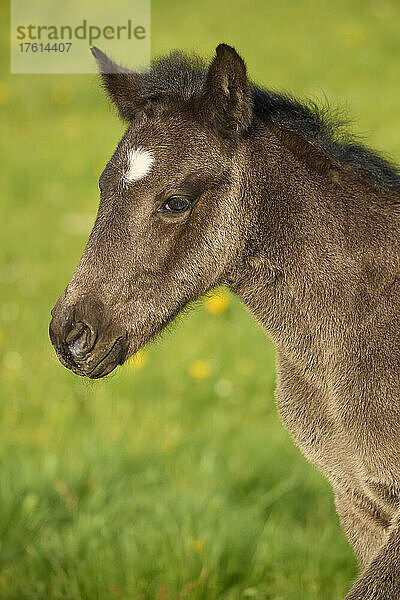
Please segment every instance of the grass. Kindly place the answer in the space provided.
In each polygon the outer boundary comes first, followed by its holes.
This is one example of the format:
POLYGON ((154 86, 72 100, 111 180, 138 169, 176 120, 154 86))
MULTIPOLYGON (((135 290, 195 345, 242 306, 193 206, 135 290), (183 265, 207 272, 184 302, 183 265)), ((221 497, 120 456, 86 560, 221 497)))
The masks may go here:
MULTIPOLYGON (((0 91, 2 122, 0 179, 2 226, 0 241, 0 599, 13 600, 105 600, 119 598, 137 600, 240 600, 331 600, 343 597, 356 573, 353 555, 340 529, 327 482, 299 453, 280 423, 274 403, 274 352, 271 344, 233 297, 222 314, 211 314, 202 300, 136 362, 106 380, 90 385, 59 366, 46 336, 50 309, 69 278, 79 258, 97 208, 97 178, 122 133, 122 126, 110 112, 93 76, 9 76, 7 38, 3 24, 1 54, 3 69, 0 91)), ((349 103, 359 118, 355 129, 368 134, 369 143, 400 158, 398 95, 398 22, 400 7, 394 0, 384 2, 293 0, 193 3, 152 1, 152 43, 154 55, 178 46, 208 54, 222 40, 236 44, 246 57, 252 77, 272 87, 290 89, 300 95, 321 96, 322 88, 334 102, 349 103)), ((1 5, 2 24, 9 22, 5 6, 1 5)))

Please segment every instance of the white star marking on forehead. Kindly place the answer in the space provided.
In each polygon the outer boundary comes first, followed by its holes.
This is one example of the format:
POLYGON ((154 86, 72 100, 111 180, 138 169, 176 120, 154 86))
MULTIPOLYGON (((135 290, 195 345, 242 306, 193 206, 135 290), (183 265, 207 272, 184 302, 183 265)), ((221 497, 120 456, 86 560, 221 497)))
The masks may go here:
POLYGON ((143 149, 141 146, 137 148, 133 148, 128 151, 128 161, 127 168, 124 172, 124 179, 129 182, 141 179, 149 172, 154 161, 152 153, 148 150, 143 149))

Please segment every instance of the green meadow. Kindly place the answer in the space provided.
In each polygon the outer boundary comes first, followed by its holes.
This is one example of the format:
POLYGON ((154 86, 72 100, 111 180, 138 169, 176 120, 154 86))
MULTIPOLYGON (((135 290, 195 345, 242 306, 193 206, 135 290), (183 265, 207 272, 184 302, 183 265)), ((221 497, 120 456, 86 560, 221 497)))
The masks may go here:
MULTIPOLYGON (((97 179, 123 133, 123 126, 108 105, 95 76, 9 75, 8 8, 1 3, 0 155, 0 600, 341 600, 358 573, 353 554, 339 526, 329 484, 300 454, 281 424, 274 403, 275 369, 274 348, 236 299, 223 290, 219 296, 201 300, 140 355, 105 380, 88 383, 60 366, 48 340, 49 311, 66 285, 81 254, 98 207, 97 179)), ((235 45, 247 60, 250 76, 259 83, 349 108, 354 130, 375 147, 400 160, 400 92, 398 84, 400 4, 394 0, 279 0, 215 1, 152 0, 152 55, 178 47, 209 56, 221 40, 235 45)))

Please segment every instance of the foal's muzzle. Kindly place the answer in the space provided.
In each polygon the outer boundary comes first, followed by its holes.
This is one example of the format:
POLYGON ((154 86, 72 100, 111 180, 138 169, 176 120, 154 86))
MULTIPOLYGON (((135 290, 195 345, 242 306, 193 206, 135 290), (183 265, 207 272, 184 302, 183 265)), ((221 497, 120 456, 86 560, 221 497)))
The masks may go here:
POLYGON ((88 297, 83 298, 72 306, 67 303, 65 291, 52 310, 52 318, 49 329, 50 338, 59 359, 62 364, 77 374, 91 378, 99 378, 107 375, 126 359, 127 352, 127 333, 114 325, 104 305, 98 301, 88 297))

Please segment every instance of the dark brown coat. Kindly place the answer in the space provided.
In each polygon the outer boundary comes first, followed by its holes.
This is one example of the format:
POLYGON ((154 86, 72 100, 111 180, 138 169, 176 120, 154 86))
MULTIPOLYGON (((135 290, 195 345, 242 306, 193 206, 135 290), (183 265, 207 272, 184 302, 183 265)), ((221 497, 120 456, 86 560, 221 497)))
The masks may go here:
POLYGON ((277 402, 284 423, 305 455, 325 473, 332 486, 341 523, 358 557, 362 572, 346 600, 391 600, 400 599, 400 328, 398 319, 400 299, 400 179, 393 165, 348 139, 335 140, 335 126, 314 108, 301 105, 293 99, 260 89, 248 82, 244 62, 231 47, 222 44, 207 71, 200 60, 177 53, 155 62, 149 72, 139 75, 119 68, 97 49, 93 49, 109 96, 130 125, 100 179, 101 199, 97 219, 81 260, 70 282, 54 308, 49 334, 62 363, 77 373, 94 378, 104 376, 154 337, 187 304, 221 283, 230 287, 276 344, 278 357, 277 402))

